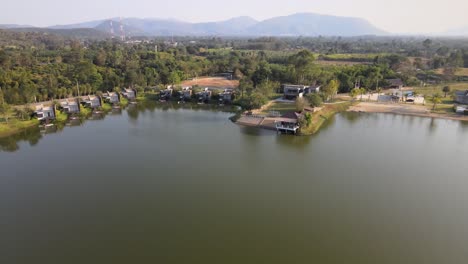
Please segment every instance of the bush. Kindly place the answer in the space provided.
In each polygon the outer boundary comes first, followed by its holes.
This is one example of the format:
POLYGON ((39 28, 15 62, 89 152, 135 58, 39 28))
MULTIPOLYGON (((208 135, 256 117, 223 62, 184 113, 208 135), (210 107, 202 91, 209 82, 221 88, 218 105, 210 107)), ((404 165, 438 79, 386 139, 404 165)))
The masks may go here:
POLYGON ((307 105, 307 103, 305 99, 301 97, 298 97, 296 100, 295 105, 296 103, 296 111, 298 112, 302 112, 307 105))
POLYGON ((307 97, 308 100, 310 105, 313 107, 319 107, 323 104, 323 100, 321 96, 319 94, 315 93, 311 94, 310 93, 307 97))

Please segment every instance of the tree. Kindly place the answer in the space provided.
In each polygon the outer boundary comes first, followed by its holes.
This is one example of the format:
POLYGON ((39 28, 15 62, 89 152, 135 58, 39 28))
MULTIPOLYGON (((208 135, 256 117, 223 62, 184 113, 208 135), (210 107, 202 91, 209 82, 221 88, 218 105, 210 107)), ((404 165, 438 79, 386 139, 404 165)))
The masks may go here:
POLYGON ((30 109, 26 108, 15 108, 14 111, 16 116, 20 119, 24 121, 25 119, 28 120, 31 113, 30 109))
POLYGON ((426 51, 426 56, 429 57, 429 50, 432 44, 432 40, 431 39, 427 39, 423 41, 423 46, 425 47, 426 51))
POLYGON ((323 89, 323 92, 327 101, 328 101, 334 97, 337 93, 340 85, 339 81, 335 80, 331 80, 323 89))
POLYGON ((350 95, 353 99, 353 100, 361 93, 361 89, 359 88, 355 88, 351 90, 350 95))
POLYGON ((304 120, 307 127, 309 127, 311 125, 312 121, 312 114, 310 113, 306 113, 304 116, 304 120))
POLYGON ((6 123, 8 123, 8 115, 11 107, 6 103, 5 102, 1 104, 0 105, 0 113, 3 117, 6 123))
POLYGON ((433 110, 435 110, 437 105, 441 103, 442 101, 441 96, 438 94, 434 94, 432 97, 433 106, 433 110))
POLYGON ((319 107, 321 106, 323 102, 322 98, 319 94, 315 93, 311 93, 313 94, 309 94, 307 97, 308 100, 310 105, 313 107, 319 107))
POLYGON ((296 100, 295 105, 296 103, 296 111, 298 112, 302 112, 307 105, 307 104, 306 100, 302 97, 298 97, 296 100))
POLYGON ((445 94, 444 97, 447 97, 447 92, 448 94, 451 90, 452 89, 448 86, 444 86, 442 90, 445 94))

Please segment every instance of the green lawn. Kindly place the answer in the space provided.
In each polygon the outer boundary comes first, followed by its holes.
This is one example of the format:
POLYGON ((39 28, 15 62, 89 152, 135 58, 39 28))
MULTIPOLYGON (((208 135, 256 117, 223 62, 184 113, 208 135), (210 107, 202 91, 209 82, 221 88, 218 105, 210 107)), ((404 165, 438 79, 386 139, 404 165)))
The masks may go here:
MULTIPOLYGON (((456 76, 468 76, 468 68, 459 68, 455 73, 456 76)), ((443 74, 444 70, 445 69, 440 68, 440 69, 435 70, 435 73, 439 74, 443 74)))
POLYGON ((269 107, 261 111, 261 114, 269 114, 270 111, 277 111, 281 113, 279 114, 284 114, 288 112, 294 111, 296 110, 296 106, 295 103, 289 103, 277 102, 273 102, 269 107))
POLYGON ((444 86, 449 86, 451 90, 451 91, 447 96, 447 98, 452 95, 454 91, 463 91, 468 90, 468 83, 452 83, 450 84, 442 84, 423 87, 416 87, 415 86, 414 91, 421 95, 426 95, 431 96, 437 93, 438 93, 443 96, 444 96, 444 92, 442 90, 444 86))
POLYGON ((27 128, 39 125, 39 121, 36 119, 34 119, 26 121, 22 121, 15 118, 11 118, 8 123, 4 122, 0 122, 0 138, 3 137, 9 136, 13 134, 17 133, 26 128, 27 128))

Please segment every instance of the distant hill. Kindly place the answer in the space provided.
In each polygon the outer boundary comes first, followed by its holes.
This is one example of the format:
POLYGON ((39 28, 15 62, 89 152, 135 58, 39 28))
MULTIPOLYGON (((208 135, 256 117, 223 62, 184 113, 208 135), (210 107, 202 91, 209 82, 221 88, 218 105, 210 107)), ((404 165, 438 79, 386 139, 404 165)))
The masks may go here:
MULTIPOLYGON (((114 18, 98 20, 75 24, 65 25, 60 25, 49 27, 48 30, 70 30, 86 28, 97 30, 111 36, 112 28, 115 35, 117 36, 121 34, 120 26, 123 25, 126 36, 239 36, 347 36, 376 35, 385 35, 385 32, 377 28, 364 19, 323 15, 311 13, 301 13, 288 16, 277 17, 263 21, 257 21, 252 18, 244 16, 218 22, 194 23, 168 19, 114 18)), ((74 32, 72 31, 59 31, 62 34, 74 32)), ((99 35, 94 32, 86 32, 93 35, 99 35)), ((85 32, 77 32, 82 34, 85 32)))
MULTIPOLYGON (((128 18, 121 20, 127 35, 164 36, 176 35, 177 36, 191 36, 195 35, 200 36, 214 35, 229 36, 237 36, 241 35, 252 36, 316 36, 320 35, 325 36, 347 36, 370 35, 382 35, 387 33, 377 28, 364 19, 321 15, 310 13, 304 13, 282 17, 278 17, 259 22, 249 17, 239 17, 224 21, 217 22, 197 23, 191 23, 175 20, 153 19, 128 18)), ((110 32, 109 19, 95 28, 110 32)), ((114 27, 121 24, 120 22, 114 21, 114 27)), ((115 28, 113 32, 118 32, 115 28)))
POLYGON ((23 28, 33 28, 33 26, 29 25, 25 25, 9 24, 0 24, 0 29, 6 29, 23 28))
POLYGON ((372 35, 383 35, 387 33, 377 28, 367 21, 360 18, 355 18, 341 17, 308 13, 301 13, 288 16, 272 18, 258 23, 247 30, 250 35, 292 36, 302 35, 305 36, 349 36, 372 35))
POLYGON ((10 28, 6 30, 17 32, 41 33, 46 34, 53 34, 66 37, 71 37, 85 39, 102 39, 109 38, 110 34, 96 29, 90 28, 85 28, 63 29, 38 28, 10 28))
MULTIPOLYGON (((92 21, 74 24, 64 25, 57 25, 49 27, 51 29, 67 29, 86 28, 94 28, 96 27, 105 21, 107 20, 94 20, 96 21, 92 21)), ((116 20, 118 19, 113 19, 116 20)))

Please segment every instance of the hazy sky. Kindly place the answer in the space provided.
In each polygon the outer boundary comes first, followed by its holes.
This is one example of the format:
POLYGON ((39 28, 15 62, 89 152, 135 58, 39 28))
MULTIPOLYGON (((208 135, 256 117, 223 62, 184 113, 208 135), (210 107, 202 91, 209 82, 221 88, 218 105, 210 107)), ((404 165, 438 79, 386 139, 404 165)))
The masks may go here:
POLYGON ((196 22, 216 21, 238 16, 246 15, 260 20, 276 16, 287 15, 299 12, 312 12, 332 15, 361 17, 366 19, 381 29, 394 33, 432 33, 444 31, 450 28, 468 27, 468 0, 445 0, 441 1, 429 0, 288 0, 284 1, 272 0, 232 0, 228 1, 208 0, 101 0, 2 0, 1 7, 0 24, 27 24, 37 26, 46 26, 58 24, 65 24, 112 17, 167 18, 196 22))

